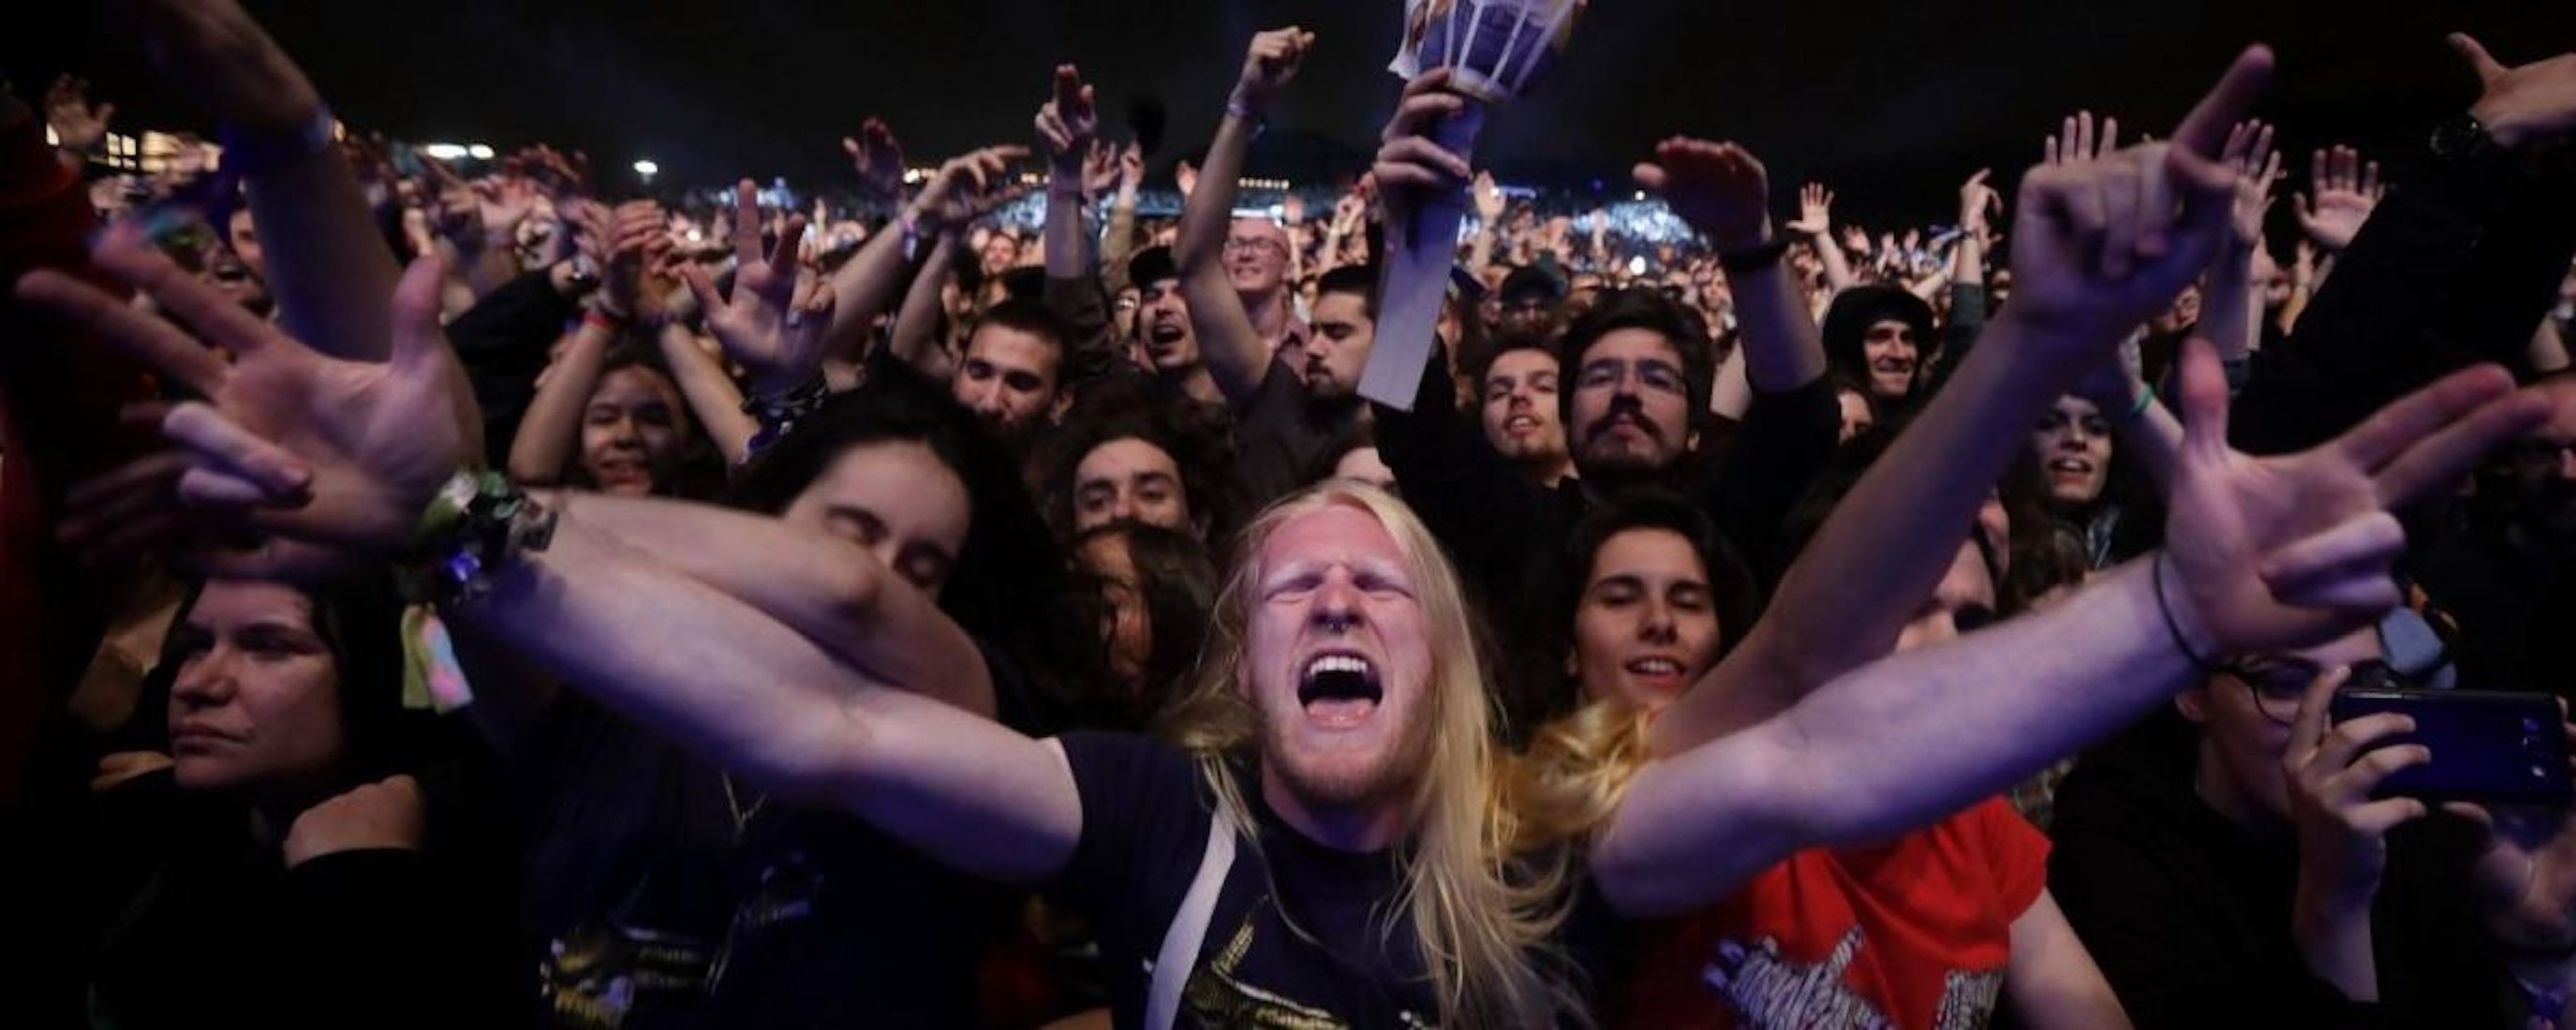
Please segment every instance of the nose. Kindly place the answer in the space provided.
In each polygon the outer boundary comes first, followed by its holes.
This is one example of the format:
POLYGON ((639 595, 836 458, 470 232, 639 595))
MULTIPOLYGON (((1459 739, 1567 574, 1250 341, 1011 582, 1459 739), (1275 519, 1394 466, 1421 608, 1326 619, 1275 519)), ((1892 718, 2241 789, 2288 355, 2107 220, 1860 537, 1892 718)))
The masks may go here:
POLYGON ((1133 494, 1122 489, 1113 496, 1109 508, 1109 514, 1113 520, 1134 520, 1138 514, 1133 494))
POLYGON ((1667 603, 1659 599, 1650 599, 1643 605, 1643 612, 1638 628, 1639 640, 1653 642, 1668 642, 1675 639, 1677 627, 1671 608, 1667 603))
POLYGON ((1347 632, 1359 622, 1359 592, 1346 576, 1337 574, 1328 578, 1318 590, 1313 609, 1313 617, 1319 629, 1334 633, 1347 632))
POLYGON ((227 648, 217 645, 195 660, 184 663, 172 684, 173 697, 195 707, 210 707, 220 705, 232 695, 235 685, 232 654, 227 648))
POLYGON ((982 384, 968 386, 968 407, 979 415, 991 416, 1001 414, 1000 390, 997 382, 989 382, 982 384))

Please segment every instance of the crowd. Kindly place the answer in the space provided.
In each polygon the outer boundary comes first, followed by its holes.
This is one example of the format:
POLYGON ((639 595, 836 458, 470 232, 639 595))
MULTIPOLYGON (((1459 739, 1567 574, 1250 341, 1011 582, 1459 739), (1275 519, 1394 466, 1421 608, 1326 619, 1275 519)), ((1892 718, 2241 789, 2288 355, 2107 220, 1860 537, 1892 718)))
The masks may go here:
POLYGON ((1177 217, 1140 214, 1146 157, 1108 138, 1080 67, 1032 76, 1033 135, 916 169, 878 121, 844 141, 855 179, 802 197, 755 185, 655 199, 600 188, 582 156, 541 146, 456 164, 342 124, 290 57, 230 0, 134 3, 157 67, 221 131, 141 173, 102 161, 113 114, 73 78, 0 106, 0 697, 0 779, 27 983, 11 1025, 704 1026, 2557 1026, 2576 1017, 2576 808, 2389 789, 2442 759, 2406 714, 2330 715, 2339 692, 2394 687, 2567 696, 2576 613, 2576 150, 2576 54, 2514 64, 2452 36, 2475 102, 2431 126, 2404 182, 2341 146, 2284 175, 2274 127, 2253 116, 2274 57, 2249 47, 2180 122, 2145 133, 2084 111, 2048 127, 2010 202, 1980 170, 1937 226, 1859 228, 1737 144, 1674 136, 1638 158, 1653 216, 1518 201, 1434 136, 1475 102, 1440 68, 1403 84, 1372 165, 1324 202, 1246 203, 1246 154, 1319 38, 1291 27, 1254 35, 1201 160, 1179 165, 1177 217), (1389 255, 1450 197, 1468 211, 1428 358, 1375 339, 1389 255), (1411 396, 1362 395, 1389 371, 1411 396))

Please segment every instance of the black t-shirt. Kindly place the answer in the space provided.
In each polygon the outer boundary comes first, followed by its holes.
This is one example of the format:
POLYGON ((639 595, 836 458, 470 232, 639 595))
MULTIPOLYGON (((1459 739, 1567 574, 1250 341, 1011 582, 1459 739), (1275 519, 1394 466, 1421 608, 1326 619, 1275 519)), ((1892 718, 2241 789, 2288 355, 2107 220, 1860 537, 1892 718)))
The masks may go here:
POLYGON ((1355 398, 1339 403, 1317 403, 1308 398, 1303 376, 1286 361, 1269 360, 1255 396, 1240 411, 1237 420, 1238 475, 1250 505, 1256 510, 1304 485, 1315 472, 1326 452, 1356 426, 1364 406, 1355 398))
POLYGON ((955 873, 850 816, 771 803, 638 727, 576 696, 559 699, 522 755, 532 818, 527 895, 555 1027, 835 1026, 960 1026, 972 1023, 975 959, 1017 895, 955 873))
MULTIPOLYGON (((1178 1026, 1287 1026, 1417 1027, 1435 1024, 1439 1010, 1415 942, 1392 853, 1356 854, 1321 847, 1284 825, 1263 803, 1252 774, 1244 773, 1243 793, 1257 827, 1257 846, 1238 846, 1183 996, 1178 1026)), ((1082 832, 1073 858, 1054 884, 1054 893, 1089 916, 1098 935, 1120 1028, 1141 1027, 1154 959, 1205 854, 1215 802, 1196 763, 1179 751, 1139 736, 1075 732, 1061 737, 1083 808, 1082 832)))

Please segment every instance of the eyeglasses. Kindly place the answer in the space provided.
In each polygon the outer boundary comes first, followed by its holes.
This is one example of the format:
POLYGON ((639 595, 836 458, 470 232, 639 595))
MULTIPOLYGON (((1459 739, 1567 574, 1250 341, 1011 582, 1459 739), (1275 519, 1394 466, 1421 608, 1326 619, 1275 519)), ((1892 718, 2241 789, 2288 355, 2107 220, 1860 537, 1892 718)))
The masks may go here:
MULTIPOLYGON (((2375 631, 2383 657, 2352 663, 2350 674, 2339 690, 2450 688, 2455 678, 2443 639, 2429 622, 2411 608, 2399 608, 2381 620, 2375 631)), ((2293 724, 2308 688, 2325 671, 2318 663, 2296 655, 2254 655, 2224 664, 2218 670, 2244 684, 2261 712, 2270 720, 2285 727, 2293 724)))
POLYGON ((1285 257, 1287 252, 1285 245, 1276 239, 1239 237, 1227 239, 1223 246, 1223 253, 1230 255, 1251 252, 1266 252, 1279 257, 1285 257))

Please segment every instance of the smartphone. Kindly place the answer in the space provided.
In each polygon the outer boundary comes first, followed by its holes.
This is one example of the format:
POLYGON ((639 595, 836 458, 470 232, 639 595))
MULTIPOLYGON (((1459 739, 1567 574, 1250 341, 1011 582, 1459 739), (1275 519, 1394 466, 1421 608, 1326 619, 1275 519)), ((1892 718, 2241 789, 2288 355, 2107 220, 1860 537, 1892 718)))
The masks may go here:
POLYGON ((2413 718, 2414 731, 2381 741, 2377 746, 2416 742, 2430 749, 2431 761, 2397 771, 2381 781, 2374 796, 2403 796, 2438 801, 2565 806, 2572 796, 2567 744, 2556 699, 2545 694, 2451 690, 2355 689, 2337 692, 2329 708, 2331 720, 2338 723, 2381 712, 2396 712, 2413 718))

